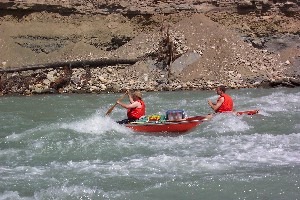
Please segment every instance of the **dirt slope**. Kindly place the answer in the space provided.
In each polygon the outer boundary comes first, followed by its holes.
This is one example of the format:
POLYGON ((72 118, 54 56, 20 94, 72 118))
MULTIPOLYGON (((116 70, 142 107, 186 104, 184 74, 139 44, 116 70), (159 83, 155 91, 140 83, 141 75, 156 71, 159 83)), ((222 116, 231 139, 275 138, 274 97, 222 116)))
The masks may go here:
MULTIPOLYGON (((117 70, 115 80, 110 78, 109 82, 101 83, 101 90, 99 85, 87 85, 79 87, 89 90, 91 86, 96 87, 100 91, 105 91, 112 87, 123 88, 134 84, 136 90, 141 84, 146 90, 188 88, 211 88, 221 83, 234 88, 255 86, 263 82, 293 77, 299 77, 300 73, 299 67, 300 59, 299 40, 297 25, 297 18, 290 18, 284 17, 284 21, 275 17, 271 18, 252 15, 242 16, 238 14, 218 11, 212 11, 204 14, 196 13, 177 13, 166 16, 158 14, 147 16, 138 15, 129 17, 120 14, 100 15, 61 15, 56 13, 38 12, 22 16, 6 15, 0 17, 0 65, 2 69, 7 69, 27 65, 69 60, 74 60, 108 58, 141 58, 141 61, 132 66, 126 66, 126 74, 122 74, 124 66, 117 70), (165 47, 160 44, 166 36, 166 30, 169 26, 170 39, 174 52, 174 57, 171 63, 171 71, 168 75, 168 68, 158 58, 165 47), (276 25, 271 25, 266 28, 259 27, 268 23, 276 25)), ((7 80, 14 83, 9 79, 17 74, 3 74, 1 82, 5 85, 7 80)), ((44 80, 43 87, 50 88, 49 80, 44 80)), ((17 86, 21 92, 25 90, 30 91, 27 87, 17 86)), ((89 80, 79 80, 84 84, 89 80)), ((6 92, 11 89, 5 86, 6 92)), ((51 72, 37 72, 42 74, 51 72)), ((73 85, 69 90, 74 90, 73 85)), ((58 75, 64 74, 59 72, 58 75)))
MULTIPOLYGON (((243 41, 241 37, 237 33, 227 29, 226 27, 210 20, 209 18, 202 14, 193 14, 176 23, 169 23, 170 29, 170 36, 176 50, 181 52, 182 56, 175 61, 171 66, 178 69, 172 73, 184 82, 189 81, 197 81, 201 82, 205 81, 222 82, 233 86, 248 79, 256 80, 254 79, 276 78, 285 67, 278 60, 278 55, 269 52, 256 49, 249 44, 243 41), (176 67, 180 65, 182 67, 176 67)), ((162 37, 163 33, 158 30, 149 34, 141 35, 121 47, 114 53, 119 56, 137 57, 141 56, 147 52, 149 53, 154 52, 159 48, 158 43, 162 37)))

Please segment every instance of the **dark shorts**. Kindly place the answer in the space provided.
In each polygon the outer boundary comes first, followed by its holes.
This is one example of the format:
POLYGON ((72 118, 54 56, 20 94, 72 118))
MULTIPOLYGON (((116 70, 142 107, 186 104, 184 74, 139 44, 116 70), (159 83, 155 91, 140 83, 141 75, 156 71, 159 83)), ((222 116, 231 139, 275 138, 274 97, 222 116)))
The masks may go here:
POLYGON ((117 121, 118 124, 128 124, 128 123, 136 121, 136 119, 124 119, 120 121, 117 121))

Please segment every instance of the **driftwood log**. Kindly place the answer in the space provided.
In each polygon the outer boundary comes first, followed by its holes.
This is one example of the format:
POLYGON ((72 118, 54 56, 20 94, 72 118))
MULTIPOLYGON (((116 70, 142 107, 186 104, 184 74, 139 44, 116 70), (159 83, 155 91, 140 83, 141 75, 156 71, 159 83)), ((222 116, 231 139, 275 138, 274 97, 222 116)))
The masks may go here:
POLYGON ((32 65, 27 65, 25 66, 8 68, 4 69, 0 69, 0 73, 3 72, 17 72, 29 70, 33 70, 51 68, 60 68, 66 66, 70 67, 71 68, 76 68, 85 67, 83 68, 91 67, 95 67, 112 66, 120 64, 134 64, 141 59, 97 59, 95 60, 83 60, 69 61, 65 61, 49 63, 32 65))

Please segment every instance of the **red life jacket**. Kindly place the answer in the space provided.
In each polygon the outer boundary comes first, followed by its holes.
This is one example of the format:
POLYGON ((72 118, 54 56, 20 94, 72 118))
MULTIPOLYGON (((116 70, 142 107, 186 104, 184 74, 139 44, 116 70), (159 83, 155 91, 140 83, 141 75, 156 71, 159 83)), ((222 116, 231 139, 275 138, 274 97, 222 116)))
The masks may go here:
POLYGON ((225 94, 223 94, 218 98, 218 102, 222 96, 223 98, 224 96, 224 101, 221 105, 216 111, 217 112, 222 112, 220 113, 224 112, 233 111, 233 102, 232 98, 228 95, 224 93, 225 94))
POLYGON ((145 103, 141 100, 139 100, 137 101, 141 103, 141 108, 132 108, 127 110, 127 115, 128 119, 138 119, 143 116, 145 115, 145 103))

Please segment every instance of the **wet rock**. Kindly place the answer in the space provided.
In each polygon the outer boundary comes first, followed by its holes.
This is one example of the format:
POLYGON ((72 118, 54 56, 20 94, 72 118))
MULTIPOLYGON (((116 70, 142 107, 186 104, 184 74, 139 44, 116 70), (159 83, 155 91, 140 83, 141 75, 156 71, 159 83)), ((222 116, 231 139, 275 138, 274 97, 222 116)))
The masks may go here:
POLYGON ((293 85, 300 86, 300 77, 298 78, 290 78, 289 80, 293 85))
POLYGON ((273 80, 269 82, 269 85, 272 87, 276 87, 280 85, 282 85, 282 83, 284 83, 283 79, 276 79, 278 80, 273 80))

